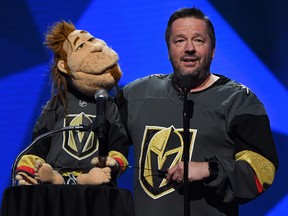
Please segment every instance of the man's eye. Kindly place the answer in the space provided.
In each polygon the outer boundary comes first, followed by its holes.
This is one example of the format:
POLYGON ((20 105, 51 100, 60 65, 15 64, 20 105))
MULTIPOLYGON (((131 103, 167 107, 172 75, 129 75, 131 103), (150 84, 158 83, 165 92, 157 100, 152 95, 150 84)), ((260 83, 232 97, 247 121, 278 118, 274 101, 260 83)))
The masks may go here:
POLYGON ((179 43, 181 43, 185 41, 183 39, 179 39, 174 42, 179 43))
POLYGON ((195 39, 194 41, 197 43, 202 43, 205 42, 201 39, 195 39))
POLYGON ((90 42, 95 40, 95 38, 93 37, 87 40, 90 42))

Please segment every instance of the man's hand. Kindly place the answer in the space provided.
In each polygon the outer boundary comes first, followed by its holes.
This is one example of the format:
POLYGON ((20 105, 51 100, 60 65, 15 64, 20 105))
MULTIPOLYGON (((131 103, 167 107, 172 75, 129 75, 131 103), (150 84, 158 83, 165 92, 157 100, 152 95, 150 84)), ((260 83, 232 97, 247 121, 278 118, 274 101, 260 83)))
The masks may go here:
MULTIPOLYGON (((210 176, 209 167, 208 162, 196 162, 190 161, 188 164, 188 181, 191 182, 195 181, 202 180, 210 176)), ((176 181, 179 183, 183 183, 184 181, 184 162, 180 162, 168 170, 167 177, 166 176, 167 181, 176 181)))

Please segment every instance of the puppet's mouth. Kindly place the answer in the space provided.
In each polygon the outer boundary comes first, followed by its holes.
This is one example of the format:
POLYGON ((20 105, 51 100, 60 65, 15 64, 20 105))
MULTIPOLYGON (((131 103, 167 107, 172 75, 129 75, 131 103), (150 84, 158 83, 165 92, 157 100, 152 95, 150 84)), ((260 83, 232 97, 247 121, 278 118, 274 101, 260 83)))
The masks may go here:
POLYGON ((102 70, 102 72, 96 74, 98 75, 102 75, 108 73, 110 73, 110 71, 117 67, 117 62, 114 63, 114 64, 110 66, 105 68, 105 69, 102 70))
POLYGON ((118 64, 118 55, 115 53, 108 53, 103 51, 102 53, 92 53, 86 57, 86 58, 82 63, 80 66, 79 71, 80 73, 80 71, 84 73, 98 75, 102 75, 109 72, 106 71, 109 70, 118 64))
POLYGON ((100 68, 100 67, 94 64, 87 64, 90 66, 81 67, 79 71, 78 72, 86 73, 87 74, 91 74, 99 76, 110 72, 108 71, 115 67, 117 67, 117 60, 112 62, 111 63, 111 64, 105 66, 100 68))
POLYGON ((122 76, 122 72, 118 64, 115 64, 115 65, 108 69, 107 72, 109 72, 116 82, 118 82, 122 76))
POLYGON ((120 69, 118 64, 117 61, 114 64, 108 67, 106 67, 100 72, 96 72, 86 71, 82 70, 77 72, 78 73, 83 73, 88 75, 89 74, 96 78, 96 80, 98 76, 99 78, 103 76, 104 77, 109 74, 112 76, 115 81, 119 81, 122 76, 122 74, 121 69, 120 69))

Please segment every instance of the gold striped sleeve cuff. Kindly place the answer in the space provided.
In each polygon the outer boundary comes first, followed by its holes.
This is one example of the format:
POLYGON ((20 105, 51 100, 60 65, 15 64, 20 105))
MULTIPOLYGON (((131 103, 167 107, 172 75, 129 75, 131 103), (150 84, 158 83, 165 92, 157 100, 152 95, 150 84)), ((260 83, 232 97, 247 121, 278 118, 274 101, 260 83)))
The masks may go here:
POLYGON ((121 167, 122 165, 124 169, 126 169, 128 165, 128 162, 125 156, 119 152, 117 151, 110 151, 108 154, 108 156, 115 158, 119 158, 122 162, 121 167))
POLYGON ((266 189, 273 183, 275 174, 275 167, 272 162, 271 162, 267 159, 261 155, 255 152, 247 150, 245 150, 236 154, 235 157, 236 161, 241 160, 246 161, 253 169, 256 175, 264 190, 266 189))
POLYGON ((37 160, 41 160, 42 163, 46 162, 41 158, 38 156, 30 154, 22 156, 20 160, 17 165, 17 167, 25 166, 33 168, 35 167, 35 161, 37 160))

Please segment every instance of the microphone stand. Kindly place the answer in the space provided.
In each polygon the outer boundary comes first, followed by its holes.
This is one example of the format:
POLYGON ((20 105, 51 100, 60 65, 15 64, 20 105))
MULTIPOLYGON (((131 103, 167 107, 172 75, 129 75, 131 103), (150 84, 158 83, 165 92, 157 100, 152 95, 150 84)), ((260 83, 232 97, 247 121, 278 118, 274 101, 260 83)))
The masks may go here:
POLYGON ((107 134, 106 127, 106 104, 108 96, 107 91, 103 89, 101 89, 96 92, 95 96, 96 102, 96 117, 93 123, 93 131, 96 135, 98 139, 99 145, 99 167, 105 167, 109 149, 106 140, 106 132, 107 134))
POLYGON ((35 139, 34 140, 31 144, 18 155, 14 162, 12 166, 11 179, 11 184, 12 186, 16 186, 15 175, 16 166, 23 155, 27 153, 36 143, 43 139, 45 139, 57 133, 65 131, 73 130, 86 131, 90 130, 90 128, 89 126, 85 126, 81 125, 79 126, 69 126, 54 130, 42 134, 35 139))
POLYGON ((189 121, 188 108, 189 108, 188 104, 187 95, 189 91, 190 90, 186 87, 184 87, 183 90, 183 124, 184 144, 184 150, 183 148, 184 155, 184 187, 184 216, 190 216, 190 208, 188 184, 189 183, 188 174, 189 153, 189 121))
POLYGON ((106 99, 101 97, 100 96, 97 100, 97 101, 99 104, 96 118, 93 124, 94 124, 93 130, 97 136, 98 137, 99 145, 99 156, 107 156, 108 154, 108 146, 106 142, 106 99))

